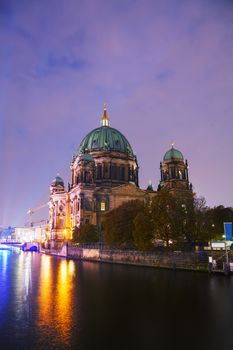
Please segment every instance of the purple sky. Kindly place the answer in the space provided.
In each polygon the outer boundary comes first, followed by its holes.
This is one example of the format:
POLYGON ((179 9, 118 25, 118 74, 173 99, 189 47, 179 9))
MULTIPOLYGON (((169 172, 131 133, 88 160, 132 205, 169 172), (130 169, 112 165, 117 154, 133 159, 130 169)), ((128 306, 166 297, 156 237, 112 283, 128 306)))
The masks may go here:
MULTIPOLYGON (((48 201, 50 183, 58 171, 66 183, 70 180, 69 166, 73 155, 83 137, 92 129, 99 126, 104 102, 107 103, 111 125, 121 131, 128 139, 137 155, 140 168, 140 187, 145 188, 150 178, 156 189, 159 181, 159 163, 172 141, 189 161, 191 181, 197 194, 205 197, 208 205, 233 206, 233 1, 228 0, 102 0, 79 1, 75 0, 0 0, 0 178, 1 182, 0 205, 0 225, 23 225, 27 220, 26 211, 48 201)), ((46 218, 46 213, 39 212, 36 217, 46 218)))

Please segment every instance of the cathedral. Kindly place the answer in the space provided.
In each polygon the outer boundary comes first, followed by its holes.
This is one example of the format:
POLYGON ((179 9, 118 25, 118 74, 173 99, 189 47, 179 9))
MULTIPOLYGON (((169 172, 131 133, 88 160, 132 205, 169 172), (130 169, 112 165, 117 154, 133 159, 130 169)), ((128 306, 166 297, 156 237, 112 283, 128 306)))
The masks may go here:
MULTIPOLYGON (((48 239, 51 241, 61 241, 65 239, 71 239, 73 228, 88 223, 96 225, 100 229, 104 214, 126 202, 134 200, 146 201, 157 194, 150 183, 146 190, 140 188, 138 181, 138 171, 139 169, 137 159, 129 142, 121 132, 111 127, 107 112, 106 105, 105 105, 100 127, 96 128, 86 135, 79 147, 70 164, 71 178, 71 182, 66 190, 62 177, 58 176, 52 181, 50 188, 49 211, 49 226, 48 239)), ((183 192, 192 191, 192 186, 189 182, 188 169, 188 162, 184 158, 181 152, 173 147, 164 154, 163 160, 160 164, 160 181, 157 191, 166 188, 172 191, 181 191, 183 192)))

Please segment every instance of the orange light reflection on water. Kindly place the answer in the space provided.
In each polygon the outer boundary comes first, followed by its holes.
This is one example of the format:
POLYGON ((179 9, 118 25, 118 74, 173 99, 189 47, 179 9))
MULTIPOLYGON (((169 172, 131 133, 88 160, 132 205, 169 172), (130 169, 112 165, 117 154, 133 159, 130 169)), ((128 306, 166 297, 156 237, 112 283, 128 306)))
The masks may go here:
POLYGON ((63 341, 68 342, 71 331, 72 325, 72 304, 73 306, 72 298, 73 282, 73 278, 75 275, 75 265, 73 261, 61 260, 58 270, 58 277, 57 282, 56 293, 54 301, 55 309, 55 317, 58 321, 56 327, 59 335, 63 341))
POLYGON ((73 316, 72 311, 73 302, 72 298, 73 286, 73 279, 75 275, 75 265, 73 261, 59 260, 55 270, 52 269, 52 264, 56 261, 50 260, 55 258, 50 256, 42 255, 41 260, 40 283, 38 305, 39 303, 39 312, 38 327, 42 328, 45 332, 49 328, 51 332, 54 336, 57 342, 64 345, 69 344, 71 333, 73 316))

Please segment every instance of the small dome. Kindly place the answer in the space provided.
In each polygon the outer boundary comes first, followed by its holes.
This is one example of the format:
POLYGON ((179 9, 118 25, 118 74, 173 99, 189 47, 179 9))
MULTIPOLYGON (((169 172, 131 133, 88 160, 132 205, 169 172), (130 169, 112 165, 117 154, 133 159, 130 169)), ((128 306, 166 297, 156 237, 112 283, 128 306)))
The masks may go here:
POLYGON ((52 182, 52 185, 60 185, 64 187, 64 182, 62 178, 61 178, 58 174, 52 182))
POLYGON ((148 186, 146 190, 149 191, 154 191, 153 188, 153 186, 151 181, 150 179, 148 186))
POLYGON ((173 160, 179 160, 183 161, 184 159, 182 153, 178 150, 172 147, 171 149, 166 152, 163 159, 164 161, 173 160))
POLYGON ((80 153, 79 160, 80 161, 84 160, 90 162, 94 162, 94 160, 89 154, 85 153, 81 154, 80 153))
POLYGON ((152 184, 149 184, 146 190, 149 191, 154 191, 153 188, 152 184))

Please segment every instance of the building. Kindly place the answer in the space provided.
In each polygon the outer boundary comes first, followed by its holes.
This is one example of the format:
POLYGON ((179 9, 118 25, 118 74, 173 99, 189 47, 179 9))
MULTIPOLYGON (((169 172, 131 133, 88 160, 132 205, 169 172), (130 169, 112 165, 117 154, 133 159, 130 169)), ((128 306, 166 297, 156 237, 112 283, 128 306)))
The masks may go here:
POLYGON ((161 179, 159 184, 158 189, 159 190, 163 188, 174 191, 174 190, 185 191, 189 190, 192 191, 192 185, 189 181, 188 168, 188 163, 187 158, 185 161, 181 152, 175 149, 173 144, 172 148, 166 152, 163 158, 163 162, 160 162, 160 167, 161 179))
POLYGON ((44 241, 46 238, 46 224, 42 224, 44 225, 41 225, 33 227, 15 227, 14 232, 14 236, 13 234, 12 239, 18 242, 25 242, 44 241))
MULTIPOLYGON (((66 189, 62 178, 58 174, 50 186, 49 215, 49 239, 53 241, 67 239, 71 238, 73 227, 88 223, 94 224, 100 229, 104 213, 118 207, 125 202, 133 200, 147 201, 150 196, 154 196, 157 192, 153 190, 151 183, 146 190, 140 189, 138 181, 138 173, 139 169, 137 159, 129 142, 121 132, 111 127, 105 105, 103 115, 101 121, 101 126, 91 131, 81 142, 77 152, 73 157, 70 167, 71 173, 71 182, 66 189)), ((161 174, 161 179, 158 189, 167 188, 171 190, 191 191, 188 175, 188 163, 184 159, 182 153, 173 147, 166 153, 160 166, 161 174)))

